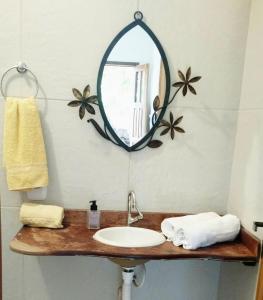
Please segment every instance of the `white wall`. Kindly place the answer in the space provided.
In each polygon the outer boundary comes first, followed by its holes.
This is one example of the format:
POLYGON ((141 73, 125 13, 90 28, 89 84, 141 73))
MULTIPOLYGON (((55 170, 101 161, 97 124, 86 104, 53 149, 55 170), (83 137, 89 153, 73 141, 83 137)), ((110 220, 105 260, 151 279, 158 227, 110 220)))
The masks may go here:
MULTIPOLYGON (((259 228, 257 234, 252 230, 253 226, 253 221, 262 221, 263 217, 263 188, 262 184, 263 176, 263 166, 262 162, 263 144, 263 98, 261 89, 263 74, 263 59, 262 55, 263 51, 263 2, 260 0, 253 0, 252 2, 249 25, 242 89, 235 147, 228 207, 228 211, 237 215, 241 220, 244 226, 263 240, 263 230, 259 228)), ((221 271, 220 290, 221 291, 219 299, 235 299, 241 300, 254 299, 255 285, 258 268, 249 269, 243 267, 242 272, 237 264, 232 266, 225 264, 221 271), (237 285, 231 285, 229 281, 225 281, 226 275, 233 273, 236 274, 236 280, 241 284, 237 285), (244 286, 244 292, 240 291, 240 286, 244 286)))
MULTIPOLYGON (((48 196, 49 202, 69 208, 86 208, 90 199, 99 199, 100 209, 126 209, 127 194, 130 189, 135 190, 142 210, 153 211, 198 212, 212 209, 223 214, 226 210, 241 84, 250 0, 191 0, 187 1, 173 0, 166 1, 160 0, 140 0, 140 8, 144 14, 147 24, 157 36, 165 49, 169 61, 172 81, 176 79, 176 70, 181 69, 185 72, 188 66, 192 66, 193 75, 203 75, 202 81, 196 84, 198 95, 179 96, 172 108, 179 115, 184 114, 182 125, 187 133, 183 135, 178 134, 173 142, 165 135, 163 147, 155 150, 149 149, 129 154, 102 139, 89 124, 78 119, 77 110, 66 106, 72 98, 71 87, 83 88, 89 82, 95 94, 96 79, 100 61, 109 43, 116 34, 131 21, 138 1, 109 0, 44 1, 2 0, 0 23, 0 74, 20 60, 24 60, 37 75, 41 86, 38 103, 41 114, 48 154, 50 181, 48 196)), ((4 176, 1 171, 2 226, 3 244, 4 300, 44 300, 73 299, 111 300, 116 299, 117 286, 120 281, 118 268, 105 259, 80 257, 28 257, 13 253, 8 248, 8 243, 19 228, 18 213, 22 201, 21 194, 7 191, 4 176)), ((191 261, 149 262, 146 283, 143 288, 135 291, 136 299, 148 299, 216 300, 220 264, 216 262, 191 261)), ((15 90, 10 88, 10 93, 25 94, 23 84, 15 90)), ((0 100, 0 120, 3 118, 4 101, 0 100)))
MULTIPOLYGON (((263 217, 263 188, 262 184, 263 176, 263 166, 261 162, 263 149, 263 98, 261 89, 263 72, 263 55, 263 42, 262 38, 263 32, 263 2, 259 0, 253 0, 252 4, 247 45, 245 64, 239 115, 238 122, 238 127, 236 139, 235 154, 233 164, 233 169, 231 181, 231 187, 228 206, 229 210, 239 215, 246 226, 252 230, 253 221, 261 220, 263 217)), ((263 231, 259 229, 258 235, 262 240, 263 236, 263 231)))

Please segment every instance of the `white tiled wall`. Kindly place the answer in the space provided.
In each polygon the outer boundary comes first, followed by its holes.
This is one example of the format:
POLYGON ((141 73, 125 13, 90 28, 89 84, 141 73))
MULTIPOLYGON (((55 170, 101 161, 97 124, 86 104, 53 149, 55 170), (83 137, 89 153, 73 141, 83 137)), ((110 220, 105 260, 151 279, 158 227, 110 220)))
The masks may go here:
MULTIPOLYGON (((263 189, 262 185, 263 175, 262 155, 263 151, 263 100, 261 88, 263 72, 262 67, 263 59, 262 55, 263 47, 263 42, 261 38, 263 31, 263 2, 259 0, 253 0, 252 2, 244 68, 244 72, 236 138, 231 180, 231 185, 228 203, 228 211, 239 216, 245 226, 262 240, 263 238, 263 232, 260 228, 257 233, 252 230, 253 226, 253 221, 263 221, 263 189)), ((222 267, 220 281, 219 300, 227 299, 231 294, 234 299, 242 300, 254 299, 255 283, 258 269, 254 267, 253 269, 243 268, 237 265, 232 266, 226 264, 222 267), (236 274, 235 280, 236 284, 234 285, 225 280, 227 275, 236 274), (246 281, 245 285, 241 284, 246 281)))
MULTIPOLYGON (((92 87, 92 92, 96 94, 96 82, 99 64, 106 48, 114 36, 131 21, 137 6, 137 0, 88 0, 64 1, 2 0, 0 23, 0 72, 23 59, 37 75, 41 86, 38 103, 46 142, 50 177, 48 192, 48 202, 70 208, 86 208, 90 199, 98 198, 101 209, 126 209, 127 191, 135 189, 141 209, 151 211, 183 211, 194 212, 214 210, 222 214, 226 211, 240 93, 250 0, 203 0, 199 1, 161 0, 139 0, 139 7, 145 15, 145 21, 157 35, 165 50, 169 61, 172 81, 176 79, 177 69, 185 71, 188 66, 192 66, 193 75, 202 75, 202 80, 196 84, 198 95, 179 96, 176 104, 170 108, 179 115, 184 114, 183 126, 186 131, 184 135, 178 134, 173 142, 164 135, 164 145, 158 149, 146 149, 140 152, 130 154, 102 139, 86 121, 78 118, 77 109, 67 107, 68 101, 73 99, 71 87, 83 88, 89 82, 92 87)), ((98 258, 74 257, 25 257, 11 252, 8 248, 8 243, 19 227, 18 212, 23 196, 7 190, 3 171, 1 171, 0 184, 1 195, 4 268, 4 300, 54 300, 67 299, 114 300, 117 296, 117 287, 120 281, 118 268, 106 260, 98 258)), ((149 262, 145 286, 133 292, 137 299, 216 300, 220 264, 216 262, 191 261, 183 262, 149 262)), ((25 96, 33 91, 20 80, 17 86, 12 79, 7 92, 25 96)), ((4 101, 0 100, 0 117, 2 121, 4 101)), ((2 140, 2 128, 0 134, 2 140)))
MULTIPOLYGON (((262 67, 263 61, 262 53, 263 49, 263 41, 257 37, 262 37, 263 29, 263 2, 259 0, 254 0, 252 4, 249 26, 245 64, 239 115, 238 122, 238 128, 236 138, 235 155, 234 159, 230 194, 229 199, 228 209, 238 214, 242 219, 248 228, 252 228, 252 221, 263 219, 263 204, 262 200, 263 190, 262 186, 263 172, 262 159, 263 143, 263 98, 261 89, 261 85, 263 73, 262 67)), ((263 238, 263 233, 259 230, 258 234, 261 239, 263 238)))
POLYGON ((234 136, 236 123, 236 112, 224 110, 211 110, 191 108, 184 108, 174 109, 178 116, 183 115, 184 118, 181 124, 186 131, 185 135, 178 135, 173 142, 168 135, 163 139, 165 143, 159 151, 146 150, 131 154, 130 179, 130 187, 136 191, 142 206, 144 210, 156 210, 188 212, 198 212, 208 210, 215 210, 224 214, 226 207, 226 203, 228 196, 228 187, 230 178, 232 158, 233 144, 231 140, 234 136))

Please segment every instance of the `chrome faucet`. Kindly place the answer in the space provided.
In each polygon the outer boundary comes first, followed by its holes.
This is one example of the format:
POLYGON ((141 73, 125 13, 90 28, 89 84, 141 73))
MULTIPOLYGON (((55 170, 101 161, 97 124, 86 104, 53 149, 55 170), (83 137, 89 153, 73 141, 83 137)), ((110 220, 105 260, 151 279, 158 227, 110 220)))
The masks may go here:
POLYGON ((128 226, 137 221, 143 219, 143 215, 138 208, 136 204, 136 199, 135 194, 132 190, 128 195, 128 219, 127 224, 128 226), (136 210, 138 214, 138 215, 134 217, 132 217, 132 210, 136 210))

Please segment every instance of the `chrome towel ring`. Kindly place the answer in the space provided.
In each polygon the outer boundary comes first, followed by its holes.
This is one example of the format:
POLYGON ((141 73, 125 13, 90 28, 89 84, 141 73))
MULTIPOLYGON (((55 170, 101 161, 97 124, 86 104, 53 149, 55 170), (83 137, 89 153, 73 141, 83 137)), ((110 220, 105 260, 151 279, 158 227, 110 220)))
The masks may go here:
POLYGON ((38 80, 35 74, 29 69, 25 63, 21 62, 20 62, 16 65, 11 67, 4 72, 1 79, 0 86, 1 93, 4 98, 8 95, 5 95, 3 88, 3 81, 8 72, 14 69, 16 69, 18 73, 23 74, 27 72, 28 72, 33 76, 36 86, 36 91, 34 97, 36 97, 38 93, 39 89, 39 85, 38 80))

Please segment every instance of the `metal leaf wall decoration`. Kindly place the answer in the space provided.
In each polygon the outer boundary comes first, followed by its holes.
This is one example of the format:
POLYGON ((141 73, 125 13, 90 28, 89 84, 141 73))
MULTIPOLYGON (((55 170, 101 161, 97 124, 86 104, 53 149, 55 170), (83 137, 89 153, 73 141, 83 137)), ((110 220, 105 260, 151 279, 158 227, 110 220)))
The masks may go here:
MULTIPOLYGON (((174 140, 176 133, 185 133, 185 130, 181 127, 181 123, 184 117, 182 116, 175 118, 172 112, 170 112, 168 121, 163 118, 160 122, 159 126, 155 130, 146 143, 142 147, 132 150, 137 151, 142 149, 147 146, 151 148, 159 148, 163 143, 162 141, 157 139, 152 139, 157 129, 162 129, 160 136, 165 135, 169 133, 172 140, 174 140)), ((96 95, 90 96, 90 85, 87 85, 84 89, 82 94, 78 89, 74 88, 72 90, 74 97, 75 95, 76 100, 70 101, 67 106, 74 107, 79 107, 79 116, 81 120, 85 117, 85 112, 86 112, 92 115, 96 114, 94 107, 94 105, 98 105, 98 100, 96 95)), ((191 67, 189 67, 185 74, 180 70, 178 70, 178 75, 180 80, 172 84, 172 87, 176 88, 175 92, 169 101, 167 106, 171 104, 174 100, 180 89, 184 98, 187 94, 189 92, 195 95, 197 94, 196 90, 192 85, 197 82, 201 79, 201 76, 196 76, 191 78, 191 67)), ((106 124, 104 124, 104 130, 92 117, 86 121, 92 124, 99 134, 104 138, 112 142, 117 145, 116 141, 108 134, 106 124)), ((160 107, 160 99, 157 94, 153 102, 153 108, 154 112, 152 116, 152 124, 154 125, 158 117, 158 112, 165 107, 160 107)))

